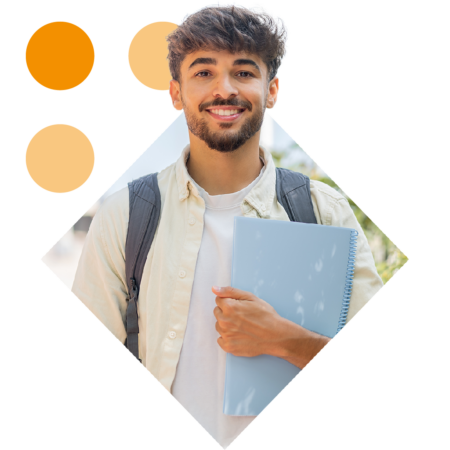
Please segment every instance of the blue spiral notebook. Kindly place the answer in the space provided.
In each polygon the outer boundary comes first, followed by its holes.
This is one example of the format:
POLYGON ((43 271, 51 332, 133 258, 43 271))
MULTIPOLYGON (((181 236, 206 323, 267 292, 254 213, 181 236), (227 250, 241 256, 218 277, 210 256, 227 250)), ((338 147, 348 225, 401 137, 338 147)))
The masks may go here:
MULTIPOLYGON (((350 299, 356 250, 357 231, 353 229, 293 222, 235 217, 231 286, 251 292, 272 305, 278 314, 312 331, 332 338, 345 325, 350 299)), ((228 415, 245 416, 256 416, 271 402, 301 370, 283 359, 268 355, 261 355, 254 357, 237 357, 231 354, 227 354, 223 413, 228 415)))

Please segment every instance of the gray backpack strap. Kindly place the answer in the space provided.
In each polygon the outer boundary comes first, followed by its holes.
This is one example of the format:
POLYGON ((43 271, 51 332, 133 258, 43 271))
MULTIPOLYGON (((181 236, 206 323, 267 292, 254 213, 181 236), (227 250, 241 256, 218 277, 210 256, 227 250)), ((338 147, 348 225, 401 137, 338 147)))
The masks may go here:
POLYGON ((313 209, 310 190, 310 181, 308 177, 300 173, 280 168, 276 168, 276 193, 278 201, 286 211, 291 221, 316 224, 317 222, 313 209))
POLYGON ((138 303, 139 287, 141 282, 143 270, 158 224, 161 207, 160 193, 157 180, 157 173, 153 173, 128 183, 129 191, 129 219, 125 251, 127 285, 128 289, 126 320, 127 339, 125 344, 135 357, 139 360, 138 335, 139 331, 138 324, 138 303))

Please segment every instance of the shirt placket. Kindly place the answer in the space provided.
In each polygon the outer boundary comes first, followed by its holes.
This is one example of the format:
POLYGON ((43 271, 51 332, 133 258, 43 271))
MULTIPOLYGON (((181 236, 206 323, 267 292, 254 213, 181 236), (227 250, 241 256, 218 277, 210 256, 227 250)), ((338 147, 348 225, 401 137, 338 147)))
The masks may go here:
POLYGON ((186 220, 186 232, 179 264, 177 268, 177 273, 176 282, 166 336, 164 343, 164 359, 169 362, 165 367, 160 379, 169 390, 175 377, 176 369, 180 355, 187 324, 187 320, 196 264, 201 242, 203 232, 205 205, 203 199, 191 193, 185 201, 185 211, 183 220, 186 220))

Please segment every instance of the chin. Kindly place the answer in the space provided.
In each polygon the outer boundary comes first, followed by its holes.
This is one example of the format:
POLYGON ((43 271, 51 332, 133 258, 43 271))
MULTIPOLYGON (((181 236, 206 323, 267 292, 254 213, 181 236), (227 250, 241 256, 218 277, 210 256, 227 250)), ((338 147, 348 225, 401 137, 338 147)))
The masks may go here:
POLYGON ((233 143, 225 142, 218 142, 210 143, 212 142, 207 143, 208 147, 212 150, 217 151, 221 153, 231 153, 237 150, 237 149, 242 146, 238 144, 236 145, 231 144, 233 143))
POLYGON ((228 129, 232 127, 233 125, 233 123, 229 123, 223 122, 225 123, 220 123, 219 126, 221 129, 228 129))
POLYGON ((236 124, 229 122, 218 123, 220 130, 216 131, 212 131, 206 120, 197 118, 185 109, 185 114, 187 125, 191 133, 206 143, 210 149, 224 153, 233 152, 243 145, 260 130, 263 122, 264 111, 262 110, 253 115, 242 123, 238 130, 228 130, 236 124))

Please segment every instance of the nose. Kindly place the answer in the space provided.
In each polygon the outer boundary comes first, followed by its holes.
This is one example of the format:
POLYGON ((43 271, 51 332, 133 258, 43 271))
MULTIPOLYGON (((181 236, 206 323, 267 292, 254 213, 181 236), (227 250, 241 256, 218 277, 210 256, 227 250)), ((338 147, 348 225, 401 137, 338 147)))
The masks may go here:
POLYGON ((217 80, 213 90, 213 96, 216 98, 222 97, 220 98, 226 99, 233 98, 237 96, 239 92, 232 78, 228 74, 224 74, 216 78, 217 80))

